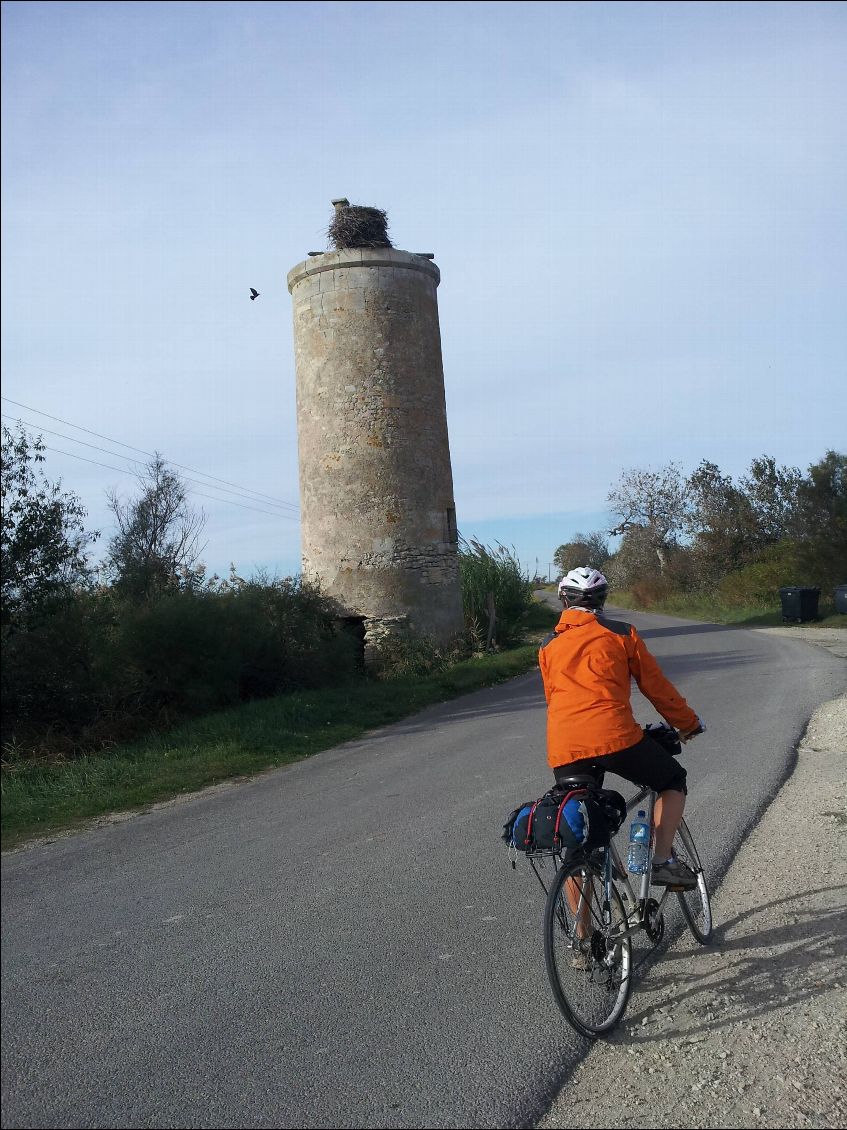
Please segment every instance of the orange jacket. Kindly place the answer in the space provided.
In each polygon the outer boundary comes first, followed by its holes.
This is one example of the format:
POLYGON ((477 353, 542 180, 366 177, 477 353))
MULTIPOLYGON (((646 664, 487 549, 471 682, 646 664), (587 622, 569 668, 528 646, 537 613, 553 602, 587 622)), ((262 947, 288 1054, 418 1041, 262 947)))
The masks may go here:
POLYGON ((643 737, 643 730, 635 720, 630 703, 631 677, 667 722, 684 732, 696 728, 699 719, 668 680, 632 625, 598 616, 578 607, 564 610, 552 638, 539 651, 539 662, 548 706, 547 729, 547 758, 552 768, 585 758, 617 752, 636 744, 643 737))

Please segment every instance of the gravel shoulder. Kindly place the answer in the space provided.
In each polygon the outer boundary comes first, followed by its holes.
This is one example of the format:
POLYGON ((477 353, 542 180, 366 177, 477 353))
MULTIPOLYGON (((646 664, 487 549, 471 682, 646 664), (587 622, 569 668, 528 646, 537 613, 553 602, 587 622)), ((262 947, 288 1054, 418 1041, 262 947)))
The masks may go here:
MULTIPOLYGON (((711 901, 716 925, 713 944, 703 949, 687 933, 676 940, 636 985, 622 1026, 607 1041, 595 1043, 538 1125, 546 1130, 575 1126, 731 1128, 770 1127, 844 1127, 847 1123, 847 967, 845 963, 847 900, 847 694, 817 709, 798 748, 797 766, 744 844, 711 901)), ((847 629, 760 628, 804 638, 841 656, 847 655, 847 629)))

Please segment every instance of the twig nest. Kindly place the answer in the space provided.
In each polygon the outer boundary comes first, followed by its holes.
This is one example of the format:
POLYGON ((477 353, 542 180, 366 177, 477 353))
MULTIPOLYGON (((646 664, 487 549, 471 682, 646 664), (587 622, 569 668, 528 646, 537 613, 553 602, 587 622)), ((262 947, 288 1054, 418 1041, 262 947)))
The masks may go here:
POLYGON ((362 248, 388 248, 392 246, 387 234, 387 215, 385 211, 374 207, 354 205, 336 206, 334 218, 327 231, 328 238, 335 249, 362 248))

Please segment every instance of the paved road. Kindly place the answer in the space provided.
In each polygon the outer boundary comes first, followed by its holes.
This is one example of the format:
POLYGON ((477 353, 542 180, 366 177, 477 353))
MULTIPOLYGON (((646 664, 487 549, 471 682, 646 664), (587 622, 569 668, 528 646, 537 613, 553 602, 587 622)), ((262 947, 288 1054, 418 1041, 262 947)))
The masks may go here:
MULTIPOLYGON (((149 813, 3 857, 3 1127, 506 1127, 531 1126, 586 1049, 555 1011, 545 978, 540 932, 541 891, 530 872, 509 869, 498 829, 510 807, 548 787, 543 751, 544 711, 538 674, 433 708, 367 738, 238 785, 213 789, 149 813)), ((780 637, 641 614, 633 617, 667 672, 708 722, 710 732, 686 749, 692 793, 688 812, 713 880, 722 875, 738 844, 791 768, 794 743, 814 707, 845 689, 845 663, 821 649, 780 637)))

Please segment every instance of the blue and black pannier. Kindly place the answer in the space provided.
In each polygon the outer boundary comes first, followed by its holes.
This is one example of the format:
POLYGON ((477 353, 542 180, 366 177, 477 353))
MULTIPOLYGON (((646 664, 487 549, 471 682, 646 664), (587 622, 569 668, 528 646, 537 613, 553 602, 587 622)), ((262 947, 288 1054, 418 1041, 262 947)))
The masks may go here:
POLYGON ((626 802, 619 792, 592 786, 566 789, 556 786, 536 801, 524 803, 510 813, 504 826, 502 837, 510 846, 525 853, 548 852, 559 854, 573 853, 580 850, 589 851, 609 843, 624 821, 626 814, 626 802))

